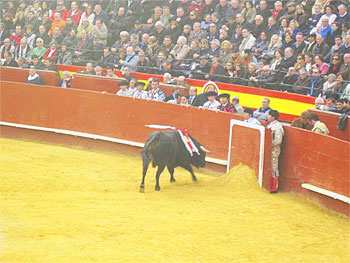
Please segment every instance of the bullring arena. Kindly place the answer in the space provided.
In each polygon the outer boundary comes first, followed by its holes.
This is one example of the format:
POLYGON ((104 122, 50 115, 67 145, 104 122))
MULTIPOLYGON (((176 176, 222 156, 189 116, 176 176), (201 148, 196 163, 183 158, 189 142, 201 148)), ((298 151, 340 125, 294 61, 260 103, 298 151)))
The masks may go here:
MULTIPOLYGON (((3 78, 10 78, 12 70, 16 79, 1 81, 1 240, 1 262, 238 262, 349 262, 349 204, 338 198, 349 196, 348 159, 349 142, 340 137, 348 135, 333 131, 337 138, 286 126, 280 163, 281 174, 280 193, 273 195, 269 193, 271 142, 271 133, 264 128, 264 137, 256 130, 237 125, 243 117, 237 115, 116 96, 107 92, 71 88, 67 89, 18 83, 23 70, 1 68, 3 78), (161 191, 154 191, 156 169, 150 167, 146 180, 145 193, 139 193, 142 170, 140 151, 151 130, 146 124, 170 125, 187 130, 215 154, 208 155, 207 168, 195 171, 199 181, 193 182, 189 173, 181 168, 175 169, 176 183, 170 183, 168 171, 161 174, 161 191), (303 184, 329 190, 331 196, 306 189, 303 184), (229 129, 234 118, 235 127, 229 129), (230 172, 224 173, 229 163, 230 172), (228 159, 228 147, 232 151, 228 159)), ((91 82, 103 79, 86 77, 84 89, 91 82)), ((108 84, 102 84, 95 89, 108 89, 108 84)), ((39 72, 44 76, 51 73, 39 72)))
POLYGON ((9 263, 262 263, 350 263, 350 0, 0 0, 0 262, 9 263))
POLYGON ((142 165, 139 157, 101 153, 39 143, 7 139, 1 139, 1 262, 349 262, 349 223, 348 219, 323 209, 301 197, 288 193, 273 195, 259 188, 253 170, 243 165, 238 165, 228 173, 220 176, 209 175, 202 171, 197 172, 199 182, 193 183, 188 173, 178 168, 175 173, 176 183, 169 184, 169 173, 164 173, 161 179, 162 191, 154 192, 154 179, 155 169, 150 169, 144 195, 138 189, 142 165))

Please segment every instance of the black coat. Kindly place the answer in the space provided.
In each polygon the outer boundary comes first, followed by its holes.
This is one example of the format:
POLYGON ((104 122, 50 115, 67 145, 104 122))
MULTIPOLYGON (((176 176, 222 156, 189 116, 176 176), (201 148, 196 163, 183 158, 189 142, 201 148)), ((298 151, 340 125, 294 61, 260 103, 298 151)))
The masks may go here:
POLYGON ((32 80, 28 80, 27 78, 26 83, 29 84, 33 84, 42 85, 44 84, 42 80, 39 75, 34 79, 32 80))
POLYGON ((203 105, 205 101, 203 99, 200 95, 195 95, 197 96, 193 96, 195 97, 191 100, 190 96, 189 99, 189 104, 195 107, 201 106, 203 105))
POLYGON ((206 94, 199 94, 199 96, 198 94, 194 100, 191 105, 195 107, 203 106, 205 102, 207 102, 208 101, 207 96, 206 94))
POLYGON ((299 46, 297 47, 295 42, 292 47, 294 51, 294 54, 297 55, 301 53, 302 53, 306 46, 306 42, 304 42, 299 46))
POLYGON ((11 59, 8 63, 6 60, 3 64, 3 66, 12 67, 18 67, 18 65, 16 61, 14 60, 16 59, 11 59))
POLYGON ((296 62, 296 58, 293 56, 290 57, 286 59, 285 58, 281 61, 280 66, 281 70, 284 71, 288 71, 289 68, 294 66, 294 65, 296 62))
POLYGON ((222 82, 223 82, 224 78, 225 69, 220 65, 210 74, 209 75, 209 79, 213 81, 222 82))
POLYGON ((198 65, 192 73, 193 77, 196 79, 200 79, 204 80, 204 76, 209 73, 211 67, 209 63, 208 63, 204 66, 198 65))
POLYGON ((268 26, 266 27, 267 37, 267 39, 271 39, 271 38, 273 34, 277 34, 277 33, 279 30, 279 26, 276 24, 270 27, 271 26, 268 26))
POLYGON ((5 30, 4 30, 0 36, 0 44, 2 47, 4 39, 11 37, 10 36, 10 35, 9 31, 5 30))
MULTIPOLYGON (((84 41, 81 49, 80 52, 82 52, 82 54, 80 58, 84 60, 88 60, 91 59, 92 52, 91 51, 93 48, 93 43, 91 39, 90 38, 86 38, 86 40, 84 41)), ((76 45, 76 51, 79 51, 81 41, 81 39, 76 45)))

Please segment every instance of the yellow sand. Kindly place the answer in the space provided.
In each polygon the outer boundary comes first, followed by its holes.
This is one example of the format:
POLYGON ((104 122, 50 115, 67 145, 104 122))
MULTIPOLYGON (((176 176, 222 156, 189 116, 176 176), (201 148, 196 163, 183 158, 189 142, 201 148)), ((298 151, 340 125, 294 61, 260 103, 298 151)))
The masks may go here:
POLYGON ((154 169, 149 170, 144 194, 138 193, 141 176, 141 158, 91 152, 50 145, 4 139, 0 139, 1 151, 1 204, 0 231, 1 253, 0 262, 41 262, 45 263, 62 262, 168 262, 212 262, 216 263, 227 262, 350 262, 349 232, 350 228, 348 219, 325 210, 295 195, 284 193, 273 195, 259 189, 252 171, 241 164, 220 178, 197 173, 199 182, 193 183, 189 174, 180 168, 175 169, 176 183, 170 185, 168 171, 161 176, 161 192, 154 191, 154 169))

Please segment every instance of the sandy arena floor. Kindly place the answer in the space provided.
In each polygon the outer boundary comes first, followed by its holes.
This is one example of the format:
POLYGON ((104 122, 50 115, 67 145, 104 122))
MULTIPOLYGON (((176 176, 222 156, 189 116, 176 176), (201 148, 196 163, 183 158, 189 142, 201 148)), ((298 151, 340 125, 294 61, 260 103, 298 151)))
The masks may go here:
POLYGON ((180 168, 175 170, 176 183, 170 185, 168 171, 161 176, 161 192, 154 191, 154 169, 149 170, 144 194, 138 193, 141 176, 141 158, 91 152, 50 145, 4 139, 0 139, 1 151, 1 171, 0 262, 41 262, 45 263, 64 262, 70 263, 79 262, 122 262, 164 262, 168 263, 177 262, 191 263, 208 262, 218 263, 235 262, 316 262, 350 262, 350 225, 348 219, 327 211, 295 195, 284 193, 272 195, 258 188, 256 179, 250 169, 241 165, 236 167, 227 175, 215 177, 197 173, 199 182, 193 183, 189 174, 180 168))

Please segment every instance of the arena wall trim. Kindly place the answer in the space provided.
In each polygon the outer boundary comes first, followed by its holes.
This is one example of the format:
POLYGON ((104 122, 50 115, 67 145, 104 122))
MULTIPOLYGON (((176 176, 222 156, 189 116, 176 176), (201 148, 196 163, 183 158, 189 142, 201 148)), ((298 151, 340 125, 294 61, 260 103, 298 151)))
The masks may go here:
MULTIPOLYGON (((106 141, 111 142, 128 145, 137 147, 142 148, 144 147, 144 143, 140 143, 121 139, 108 137, 95 134, 91 134, 87 133, 68 130, 51 128, 20 124, 16 123, 12 123, 0 121, 0 125, 19 128, 35 130, 42 131, 51 132, 61 134, 76 136, 80 137, 93 139, 106 141)), ((209 162, 221 165, 227 165, 227 161, 225 160, 218 159, 209 157, 206 157, 206 161, 209 162)))
POLYGON ((330 191, 327 190, 310 184, 302 184, 302 187, 309 190, 325 195, 333 198, 336 199, 340 200, 346 203, 350 204, 350 197, 347 197, 343 195, 330 191))

